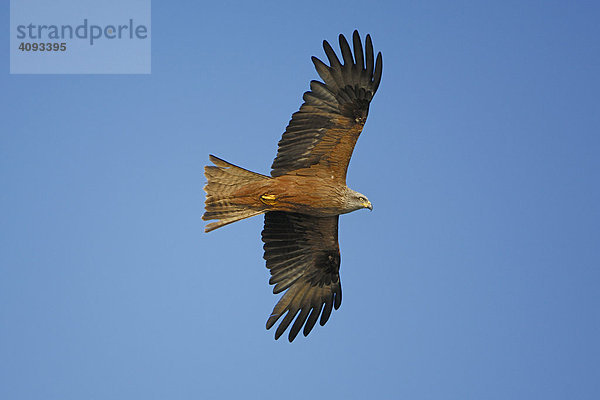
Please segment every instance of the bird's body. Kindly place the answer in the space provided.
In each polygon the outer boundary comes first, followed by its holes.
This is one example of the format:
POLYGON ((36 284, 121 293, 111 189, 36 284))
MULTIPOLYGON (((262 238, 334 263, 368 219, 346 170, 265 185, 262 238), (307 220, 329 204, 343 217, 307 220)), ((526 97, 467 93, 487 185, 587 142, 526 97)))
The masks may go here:
POLYGON ((211 155, 210 159, 215 165, 204 167, 207 180, 204 220, 217 220, 206 225, 207 232, 247 217, 265 214, 265 226, 262 233, 267 267, 271 272, 270 284, 275 285, 274 293, 286 291, 275 307, 267 323, 267 329, 271 328, 280 317, 285 315, 274 334, 277 339, 290 325, 289 341, 293 340, 301 328, 306 336, 320 317, 321 326, 326 323, 333 308, 337 309, 341 303, 341 287, 339 277, 340 255, 338 241, 338 216, 363 208, 373 209, 367 197, 346 186, 346 172, 354 147, 366 121, 370 102, 379 85, 382 71, 382 58, 380 52, 375 63, 371 38, 367 35, 364 54, 358 31, 353 36, 354 57, 348 43, 342 34, 339 39, 344 63, 340 62, 328 42, 323 43, 330 67, 313 56, 314 65, 324 82, 311 81, 311 90, 304 94, 304 103, 294 115, 279 143, 278 153, 272 165, 271 177, 246 170, 211 155))
POLYGON ((237 187, 231 195, 232 202, 236 205, 262 212, 274 211, 293 212, 319 217, 335 216, 353 211, 357 208, 347 206, 346 197, 354 192, 344 184, 341 184, 330 176, 310 175, 308 169, 298 174, 288 174, 276 177, 269 177, 265 176, 263 180, 252 181, 237 187))

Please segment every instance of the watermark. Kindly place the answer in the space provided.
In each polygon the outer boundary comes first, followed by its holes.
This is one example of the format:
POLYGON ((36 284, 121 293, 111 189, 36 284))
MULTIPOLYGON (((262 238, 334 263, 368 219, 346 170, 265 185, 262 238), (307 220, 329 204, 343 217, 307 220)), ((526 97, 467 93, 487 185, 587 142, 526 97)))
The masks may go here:
POLYGON ((59 74, 63 73, 84 74, 148 74, 151 70, 151 45, 150 0, 104 0, 100 2, 93 0, 64 0, 60 1, 36 0, 11 0, 10 37, 10 72, 14 74, 59 74))
POLYGON ((129 19, 128 24, 120 25, 108 25, 104 26, 94 25, 88 25, 88 20, 86 17, 81 25, 74 27, 71 25, 36 25, 32 23, 28 25, 17 25, 17 39, 34 40, 38 40, 79 39, 89 39, 89 44, 93 45, 94 41, 102 38, 111 39, 121 39, 126 38, 131 39, 135 38, 140 39, 146 39, 148 36, 148 28, 144 25, 134 25, 133 19, 129 19))

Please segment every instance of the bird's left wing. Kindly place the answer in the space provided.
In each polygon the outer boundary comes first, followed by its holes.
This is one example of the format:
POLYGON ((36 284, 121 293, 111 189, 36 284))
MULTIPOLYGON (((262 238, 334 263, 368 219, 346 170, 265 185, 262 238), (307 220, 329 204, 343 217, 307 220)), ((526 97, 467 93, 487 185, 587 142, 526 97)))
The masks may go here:
POLYGON ((295 318, 288 337, 291 343, 304 325, 303 334, 308 335, 320 316, 320 324, 325 325, 333 308, 338 309, 341 304, 342 294, 339 274, 340 256, 338 241, 338 216, 328 217, 316 217, 300 214, 275 211, 265 213, 265 225, 262 234, 266 264, 271 273, 270 284, 276 285, 272 291, 276 294, 288 289, 274 308, 266 324, 267 329, 271 328, 284 313, 285 315, 276 330, 275 339, 279 338, 295 318))

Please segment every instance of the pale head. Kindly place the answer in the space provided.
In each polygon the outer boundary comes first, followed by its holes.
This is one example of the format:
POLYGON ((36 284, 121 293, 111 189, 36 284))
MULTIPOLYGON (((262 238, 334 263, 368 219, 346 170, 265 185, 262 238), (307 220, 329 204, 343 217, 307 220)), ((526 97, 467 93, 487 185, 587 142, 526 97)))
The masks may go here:
POLYGON ((343 213, 348 213, 360 209, 366 208, 372 211, 373 206, 366 196, 349 188, 346 188, 344 199, 345 200, 343 213))

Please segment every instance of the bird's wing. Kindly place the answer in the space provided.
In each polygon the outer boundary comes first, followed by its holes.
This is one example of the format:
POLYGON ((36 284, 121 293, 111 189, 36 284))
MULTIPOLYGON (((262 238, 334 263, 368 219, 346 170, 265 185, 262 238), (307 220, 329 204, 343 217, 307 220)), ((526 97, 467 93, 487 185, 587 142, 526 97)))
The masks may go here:
POLYGON ((370 103, 380 83, 382 72, 382 55, 378 53, 375 63, 371 38, 367 34, 364 53, 359 33, 355 31, 353 35, 354 56, 345 36, 339 35, 343 65, 327 41, 322 42, 330 67, 314 56, 312 60, 323 82, 311 81, 310 90, 303 95, 304 102, 299 111, 294 113, 279 143, 277 155, 272 165, 271 176, 276 177, 298 169, 310 168, 315 172, 324 171, 340 180, 345 182, 347 168, 356 142, 366 121, 370 103))
POLYGON ((287 289, 274 308, 266 324, 267 329, 271 328, 282 315, 286 314, 276 330, 275 339, 279 338, 295 318, 288 337, 291 343, 302 328, 305 336, 311 331, 320 315, 320 324, 325 325, 333 308, 338 309, 341 304, 342 295, 339 275, 340 257, 338 242, 338 216, 330 217, 316 217, 300 214, 275 211, 266 213, 262 239, 264 243, 264 257, 271 276, 269 283, 275 285, 273 292, 277 294, 287 289))

